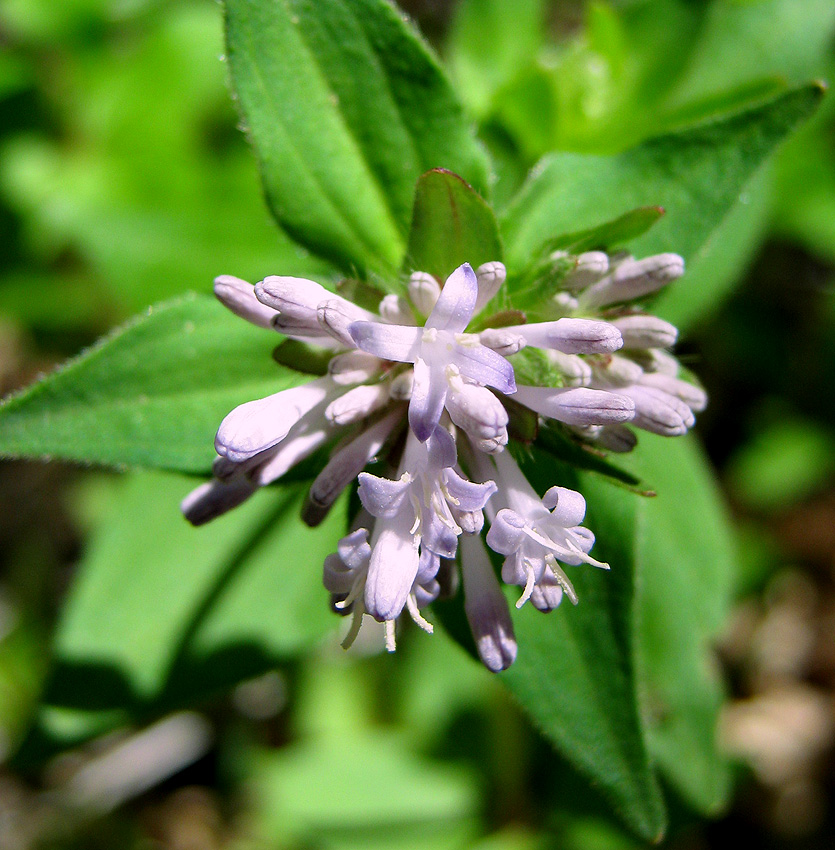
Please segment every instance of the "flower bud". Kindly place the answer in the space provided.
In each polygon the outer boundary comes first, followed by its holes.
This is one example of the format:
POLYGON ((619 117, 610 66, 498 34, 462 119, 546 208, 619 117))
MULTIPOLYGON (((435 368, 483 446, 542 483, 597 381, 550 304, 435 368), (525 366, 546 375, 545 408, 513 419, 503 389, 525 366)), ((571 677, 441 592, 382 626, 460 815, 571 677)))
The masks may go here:
POLYGON ((406 299, 395 294, 388 294, 381 300, 378 310, 381 317, 386 321, 394 324, 409 325, 415 325, 415 317, 406 299))
POLYGON ((619 330, 623 338, 623 344, 625 348, 632 349, 669 348, 675 344, 678 332, 675 326, 655 316, 639 314, 637 315, 625 316, 612 321, 613 325, 619 330))
POLYGON ((588 425, 626 422, 633 418, 635 407, 633 400, 625 395, 606 391, 587 388, 556 389, 545 387, 518 386, 515 400, 543 415, 573 425, 588 425))
POLYGON ((408 285, 409 297, 417 310, 424 316, 429 316, 434 308, 441 291, 440 285, 434 277, 424 272, 414 272, 410 277, 408 285))
POLYGON ((562 284, 564 288, 573 292, 577 292, 597 281, 609 270, 609 258, 605 252, 597 251, 590 251, 577 255, 575 268, 569 272, 562 284))
POLYGON ((478 292, 475 304, 474 314, 480 312, 498 292, 506 278, 506 267, 500 262, 495 261, 482 264, 476 271, 476 276, 478 288, 478 292))
POLYGON ((229 275, 222 275, 214 279, 214 294, 231 312, 257 326, 269 329, 276 314, 274 309, 261 303, 256 297, 254 286, 243 280, 229 275))
POLYGON ((583 292, 579 299, 581 305, 585 308, 601 307, 620 302, 637 299, 654 292, 684 274, 684 261, 679 255, 667 253, 648 257, 641 260, 625 259, 606 277, 583 292))
POLYGON ((481 660, 490 671, 497 672, 508 668, 516 659, 517 645, 507 602, 501 590, 480 536, 464 536, 461 540, 461 555, 465 611, 481 660))
POLYGON ((389 400, 389 390, 387 385, 382 383, 367 385, 362 385, 355 387, 332 401, 325 410, 324 415, 328 422, 334 425, 343 426, 363 419, 384 406, 389 400))

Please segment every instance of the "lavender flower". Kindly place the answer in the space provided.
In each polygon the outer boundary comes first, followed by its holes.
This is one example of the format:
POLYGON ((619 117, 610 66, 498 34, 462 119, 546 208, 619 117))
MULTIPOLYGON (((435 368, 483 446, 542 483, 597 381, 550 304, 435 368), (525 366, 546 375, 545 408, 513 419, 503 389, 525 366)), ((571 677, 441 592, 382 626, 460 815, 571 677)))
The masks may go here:
POLYGON ((215 294, 236 316, 318 348, 329 358, 326 375, 235 408, 219 425, 213 479, 186 496, 181 510, 197 526, 237 506, 311 454, 329 448, 330 454, 311 486, 302 517, 310 526, 320 523, 342 492, 356 480, 362 507, 350 531, 324 563, 324 582, 336 608, 353 617, 343 645, 351 646, 366 614, 386 624, 386 648, 395 649, 397 621, 405 610, 422 629, 433 630, 421 611, 440 595, 445 572, 460 564, 466 611, 482 662, 493 672, 514 662, 517 650, 510 613, 484 543, 503 558, 501 579, 523 588, 517 607, 528 601, 544 612, 558 607, 564 595, 578 602, 565 568, 586 564, 608 568, 590 555, 595 536, 582 525, 586 504, 581 494, 555 484, 540 499, 507 449, 513 438, 511 409, 527 409, 529 418, 555 420, 578 439, 593 440, 616 451, 630 449, 635 439, 627 424, 671 435, 685 432, 706 401, 703 391, 680 376, 677 361, 665 350, 675 342, 675 328, 630 304, 682 273, 681 259, 669 254, 640 261, 590 251, 575 258, 556 258, 570 269, 542 312, 543 320, 529 323, 517 312, 493 322, 488 310, 505 283, 506 271, 500 262, 458 267, 443 283, 422 271, 412 274, 401 294, 384 295, 375 313, 308 279, 269 276, 255 286, 226 275, 215 280, 215 294), (533 355, 549 365, 545 379, 528 369, 519 383, 516 368, 533 355), (363 471, 374 460, 382 462, 386 476, 363 471))

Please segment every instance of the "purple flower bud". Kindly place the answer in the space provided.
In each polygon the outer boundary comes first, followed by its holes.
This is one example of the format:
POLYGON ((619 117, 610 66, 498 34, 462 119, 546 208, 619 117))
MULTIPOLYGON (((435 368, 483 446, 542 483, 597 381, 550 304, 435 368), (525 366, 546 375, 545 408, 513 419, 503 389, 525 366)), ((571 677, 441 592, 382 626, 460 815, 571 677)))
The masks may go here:
POLYGON ((684 263, 681 257, 675 254, 659 254, 641 260, 625 259, 607 276, 584 291, 579 298, 580 304, 586 309, 606 306, 610 304, 637 299, 654 292, 684 274, 684 263))
POLYGON ((547 387, 519 386, 515 397, 518 402, 543 415, 573 425, 607 424, 630 421, 633 417, 636 406, 633 400, 626 395, 586 388, 555 389, 547 387))
POLYGON ((474 313, 480 312, 498 292, 506 278, 506 267, 500 262, 494 261, 483 264, 476 269, 477 288, 478 294, 475 302, 474 313))
POLYGON ((508 668, 515 660, 518 651, 508 604, 501 590, 480 537, 467 535, 461 542, 465 610, 481 661, 491 672, 498 672, 508 668))
POLYGON ((441 288, 435 278, 424 272, 415 272, 409 277, 408 290, 410 299, 419 313, 425 316, 429 316, 434 308, 440 295, 441 288))
POLYGON ((678 333, 677 329, 672 324, 654 316, 640 314, 636 315, 626 316, 616 319, 611 323, 622 333, 624 348, 631 349, 668 348, 675 344, 678 333))
POLYGON ((214 278, 214 294, 228 309, 240 317, 260 327, 268 329, 272 327, 272 321, 276 314, 274 309, 259 302, 255 295, 255 289, 253 285, 236 277, 225 275, 214 278))

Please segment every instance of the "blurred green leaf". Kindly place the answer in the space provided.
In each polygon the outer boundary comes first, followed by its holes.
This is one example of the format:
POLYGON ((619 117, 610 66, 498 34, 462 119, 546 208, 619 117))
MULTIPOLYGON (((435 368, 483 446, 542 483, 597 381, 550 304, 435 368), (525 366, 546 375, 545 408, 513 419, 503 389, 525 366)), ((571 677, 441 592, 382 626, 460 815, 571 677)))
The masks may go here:
POLYGON ((254 824, 257 838, 268 846, 288 846, 289 842, 335 850, 349 850, 360 847, 376 850, 419 847, 429 850, 457 850, 470 844, 477 830, 477 802, 475 781, 460 768, 430 762, 410 751, 408 738, 398 733, 366 730, 335 739, 327 739, 290 746, 281 751, 253 753, 252 771, 248 785, 254 799, 254 824), (361 781, 357 781, 357 765, 362 765, 361 781))
POLYGON ((632 465, 658 492, 657 498, 640 501, 636 561, 639 578, 636 599, 637 653, 650 750, 667 778, 688 803, 703 814, 714 815, 726 805, 732 787, 728 762, 719 750, 717 723, 725 692, 717 664, 711 655, 711 645, 729 614, 735 570, 735 559, 729 523, 710 467, 693 438, 668 439, 642 432, 632 465))
POLYGON ((724 219, 757 167, 791 130, 814 111, 822 96, 821 88, 813 85, 797 89, 760 106, 718 121, 654 139, 624 153, 609 157, 557 154, 546 157, 503 216, 503 231, 508 261, 514 268, 524 264, 529 254, 562 230, 591 227, 630 208, 649 205, 662 205, 667 213, 654 228, 630 246, 638 256, 672 250, 690 260, 724 219))
MULTIPOLYGON (((518 613, 514 621, 519 650, 517 662, 501 676, 555 748, 602 792, 629 827, 644 840, 658 841, 666 828, 665 804, 648 759, 638 712, 632 628, 636 499, 592 475, 582 475, 580 488, 589 502, 586 523, 596 533, 595 557, 612 564, 610 573, 587 566, 568 568, 580 600, 576 609, 567 602, 547 616, 527 604, 518 613)), ((523 467, 537 492, 543 492, 554 483, 556 466, 536 456, 523 467)), ((570 471, 557 479, 572 487, 570 471)))
POLYGON ((435 59, 393 8, 382 0, 339 0, 325 4, 304 0, 277 3, 260 0, 226 0, 227 38, 232 78, 250 134, 259 157, 267 196, 276 219, 303 245, 340 264, 347 271, 368 269, 389 276, 398 270, 405 251, 415 183, 421 174, 434 167, 450 168, 480 190, 486 186, 486 157, 471 135, 461 107, 435 59))
MULTIPOLYGON (((311 277, 331 273, 331 265, 311 257, 276 228, 264 206, 251 152, 235 127, 235 113, 226 87, 221 14, 216 5, 187 0, 150 9, 139 26, 118 25, 116 9, 101 10, 88 38, 77 46, 56 41, 48 76, 51 84, 38 90, 48 112, 49 128, 11 137, 0 152, 0 189, 21 219, 21 239, 34 261, 53 267, 67 257, 82 262, 103 306, 99 322, 118 320, 155 302, 194 289, 206 291, 214 275, 228 272, 254 281, 274 272, 311 277), (154 121, 148 121, 149 104, 153 105, 154 121)), ((63 317, 65 304, 45 300, 44 312, 51 306, 56 327, 63 317)))
POLYGON ((363 661, 330 650, 321 652, 302 668, 296 690, 297 697, 293 710, 294 742, 281 750, 251 749, 246 755, 247 785, 252 803, 250 815, 258 846, 315 846, 325 848, 391 848, 418 847, 434 850, 468 847, 477 827, 477 789, 474 774, 466 768, 418 755, 412 733, 396 728, 382 728, 377 724, 374 710, 377 699, 367 660, 363 661), (356 766, 361 765, 361 782, 356 766))
POLYGON ((754 434, 732 457, 727 469, 728 485, 735 498, 757 510, 772 511, 790 506, 811 495, 825 483, 835 467, 835 435, 823 425, 788 414, 784 414, 754 434))
POLYGON ((408 271, 419 270, 433 275, 443 281, 461 264, 468 262, 475 268, 483 263, 502 260, 502 250, 496 220, 488 204, 460 177, 443 169, 435 169, 422 176, 418 181, 407 254, 408 271))
POLYGON ((669 99, 668 108, 687 102, 693 103, 720 92, 727 92, 770 78, 783 84, 798 85, 821 73, 821 66, 835 33, 835 5, 828 0, 721 0, 705 4, 705 19, 685 72, 669 99))
MULTIPOLYGON (((776 165, 776 190, 774 194, 774 209, 775 227, 780 236, 799 242, 810 251, 831 262, 835 261, 835 150, 832 143, 832 136, 835 125, 835 97, 829 95, 814 118, 786 145, 776 165)), ((835 79, 835 61, 831 61, 826 75, 829 80, 835 79)))
POLYGON ((0 641, 0 758, 4 761, 16 750, 31 723, 37 706, 47 667, 47 641, 44 625, 31 613, 20 611, 5 595, 0 596, 0 627, 3 631, 0 641))
POLYGON ((457 5, 447 45, 447 59, 458 90, 472 111, 479 116, 488 112, 494 94, 534 61, 542 43, 545 13, 544 0, 464 0, 457 5))
POLYGON ((596 249, 601 250, 612 250, 646 233, 664 214, 664 209, 656 206, 639 208, 628 212, 609 222, 583 231, 559 236, 548 243, 548 250, 565 250, 575 254, 596 249))
POLYGON ((704 321, 721 307, 752 261, 764 237, 769 224, 770 207, 773 196, 771 167, 767 165, 752 177, 722 222, 712 233, 688 265, 685 279, 678 285, 667 287, 658 294, 652 305, 652 312, 676 325, 683 336, 697 323, 704 321))
POLYGON ((113 465, 150 466, 192 472, 209 472, 214 458, 213 437, 221 420, 234 406, 303 382, 307 377, 278 366, 271 357, 272 348, 281 337, 242 321, 208 296, 193 296, 154 307, 35 385, 0 404, 0 456, 49 457, 113 465))
POLYGON ((53 649, 53 668, 45 695, 40 727, 27 746, 36 754, 87 736, 128 715, 142 719, 180 705, 193 705, 205 697, 255 675, 304 650, 338 625, 321 582, 321 564, 345 529, 345 510, 337 507, 323 525, 311 531, 298 518, 304 494, 299 486, 264 490, 230 515, 199 529, 192 528, 179 513, 179 504, 194 482, 184 477, 160 473, 136 473, 127 478, 87 551, 58 626, 53 649))

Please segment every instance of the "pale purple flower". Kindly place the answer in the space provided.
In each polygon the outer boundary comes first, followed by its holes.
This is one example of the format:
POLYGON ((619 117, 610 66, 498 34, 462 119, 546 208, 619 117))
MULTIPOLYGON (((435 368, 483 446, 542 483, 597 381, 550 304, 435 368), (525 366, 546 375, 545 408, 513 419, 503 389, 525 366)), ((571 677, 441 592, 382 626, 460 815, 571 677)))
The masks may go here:
POLYGON ((584 498, 577 491, 553 485, 540 500, 516 463, 507 452, 495 457, 498 486, 497 502, 503 506, 494 517, 486 538, 487 544, 495 551, 505 556, 501 577, 506 583, 520 585, 525 589, 517 603, 518 608, 528 600, 538 587, 538 607, 548 610, 558 604, 560 596, 549 595, 549 588, 555 587, 566 593, 575 604, 577 600, 572 586, 558 562, 570 565, 585 563, 608 569, 608 565, 595 560, 588 554, 594 542, 594 535, 581 525, 586 507, 584 498))
POLYGON ((666 350, 676 341, 676 328, 631 304, 683 273, 683 262, 674 254, 639 260, 592 251, 573 257, 555 253, 553 260, 563 272, 562 284, 531 323, 501 294, 507 272, 500 262, 460 266, 443 282, 424 272, 413 272, 400 293, 382 295, 375 313, 314 281, 270 275, 255 286, 228 275, 215 280, 215 294, 230 310, 251 323, 319 348, 328 358, 326 375, 236 407, 222 420, 215 439, 214 479, 193 491, 182 503, 183 514, 194 524, 206 522, 242 503, 262 486, 274 482, 311 455, 321 460, 301 516, 311 527, 321 522, 343 491, 357 481, 361 509, 350 530, 324 564, 323 579, 336 607, 352 617, 343 645, 351 646, 366 614, 385 624, 387 649, 395 649, 395 625, 405 610, 424 631, 433 631, 421 611, 462 576, 465 611, 483 664, 496 673, 513 663, 517 650, 510 613, 483 541, 503 557, 502 580, 523 588, 517 607, 528 600, 542 612, 556 608, 566 594, 576 605, 577 597, 564 568, 586 564, 607 567, 589 555, 595 536, 582 525, 586 504, 581 494, 555 483, 539 498, 508 451, 520 405, 529 411, 523 422, 548 419, 613 451, 628 451, 636 441, 627 424, 670 435, 686 432, 707 400, 702 389, 681 378, 678 361, 666 350), (546 364, 550 386, 537 385, 539 372, 516 385, 515 356, 546 364), (391 477, 363 471, 376 460, 391 477))
POLYGON ((493 387, 506 394, 516 392, 515 380, 512 366, 506 359, 481 343, 478 336, 464 333, 474 313, 478 296, 478 281, 469 264, 463 264, 448 278, 423 327, 384 323, 379 321, 357 321, 350 325, 349 332, 356 346, 382 359, 414 364, 414 381, 409 409, 409 425, 419 441, 426 441, 439 423, 449 390, 449 367, 454 366, 458 374, 478 385, 493 387))

